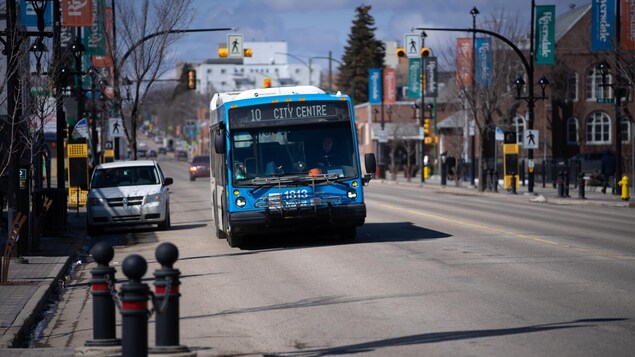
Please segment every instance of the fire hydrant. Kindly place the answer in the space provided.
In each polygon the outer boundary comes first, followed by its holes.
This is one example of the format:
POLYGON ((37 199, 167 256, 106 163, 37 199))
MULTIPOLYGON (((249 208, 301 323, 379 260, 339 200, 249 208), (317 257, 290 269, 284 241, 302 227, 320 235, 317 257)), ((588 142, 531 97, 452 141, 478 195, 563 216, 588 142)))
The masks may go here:
POLYGON ((630 199, 629 194, 629 183, 628 176, 624 175, 622 178, 617 184, 621 186, 621 199, 627 201, 630 199))

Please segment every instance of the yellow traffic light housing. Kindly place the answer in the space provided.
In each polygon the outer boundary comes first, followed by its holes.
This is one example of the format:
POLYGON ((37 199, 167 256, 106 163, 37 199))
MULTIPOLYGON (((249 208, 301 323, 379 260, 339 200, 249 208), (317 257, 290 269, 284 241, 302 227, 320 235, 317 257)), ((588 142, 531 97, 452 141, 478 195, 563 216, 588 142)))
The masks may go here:
POLYGON ((431 55, 431 51, 430 48, 426 48, 424 47, 422 48, 421 49, 421 56, 424 57, 429 57, 431 55))
POLYGON ((252 57, 253 51, 251 48, 245 48, 244 51, 244 57, 252 57))
POLYGON ((270 78, 264 78, 263 81, 263 88, 270 88, 272 85, 272 79, 270 78))
POLYGON ((218 48, 218 57, 221 58, 226 58, 228 55, 228 49, 226 48, 218 48))
POLYGON ((191 69, 187 71, 187 89, 193 90, 196 89, 196 81, 197 83, 196 76, 196 71, 191 69))
POLYGON ((424 134, 427 138, 430 134, 430 120, 431 119, 428 118, 424 119, 424 123, 423 126, 424 130, 424 134))
POLYGON ((396 48, 396 53, 397 57, 405 57, 406 55, 405 50, 406 49, 402 47, 400 48, 396 48))

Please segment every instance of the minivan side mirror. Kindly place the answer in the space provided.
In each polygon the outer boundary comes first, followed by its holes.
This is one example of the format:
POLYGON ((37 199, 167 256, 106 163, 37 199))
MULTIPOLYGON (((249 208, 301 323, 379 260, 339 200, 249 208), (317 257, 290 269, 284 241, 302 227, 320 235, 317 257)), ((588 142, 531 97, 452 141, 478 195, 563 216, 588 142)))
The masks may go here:
POLYGON ((164 178, 164 185, 167 186, 173 184, 173 178, 169 177, 165 177, 167 178, 164 178))

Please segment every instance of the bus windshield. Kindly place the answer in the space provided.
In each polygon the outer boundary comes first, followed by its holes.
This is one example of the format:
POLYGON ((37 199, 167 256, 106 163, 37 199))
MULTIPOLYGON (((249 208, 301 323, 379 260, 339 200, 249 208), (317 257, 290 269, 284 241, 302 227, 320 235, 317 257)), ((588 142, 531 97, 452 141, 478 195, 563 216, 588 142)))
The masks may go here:
POLYGON ((233 183, 238 186, 246 186, 254 184, 254 179, 269 177, 282 177, 316 175, 327 175, 338 178, 357 178, 357 162, 351 128, 349 122, 338 122, 326 124, 310 124, 280 127, 257 127, 241 130, 234 130, 230 133, 231 145, 230 157, 232 164, 233 183))

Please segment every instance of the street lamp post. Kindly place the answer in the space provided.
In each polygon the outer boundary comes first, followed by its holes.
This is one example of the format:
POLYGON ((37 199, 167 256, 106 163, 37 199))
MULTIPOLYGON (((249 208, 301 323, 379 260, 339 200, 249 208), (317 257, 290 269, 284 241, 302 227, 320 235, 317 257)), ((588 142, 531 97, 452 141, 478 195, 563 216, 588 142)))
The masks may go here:
MULTIPOLYGON (((476 42, 476 17, 480 14, 479 10, 475 6, 470 12, 473 18, 472 46, 471 65, 471 90, 472 104, 473 120, 476 128, 476 94, 475 96, 476 88, 476 79, 475 81, 476 73, 476 42)), ((475 154, 476 146, 475 144, 476 132, 474 131, 471 136, 471 180, 470 182, 473 187, 475 185, 476 169, 476 163, 475 154)), ((483 160, 482 156, 479 160, 483 160)))

